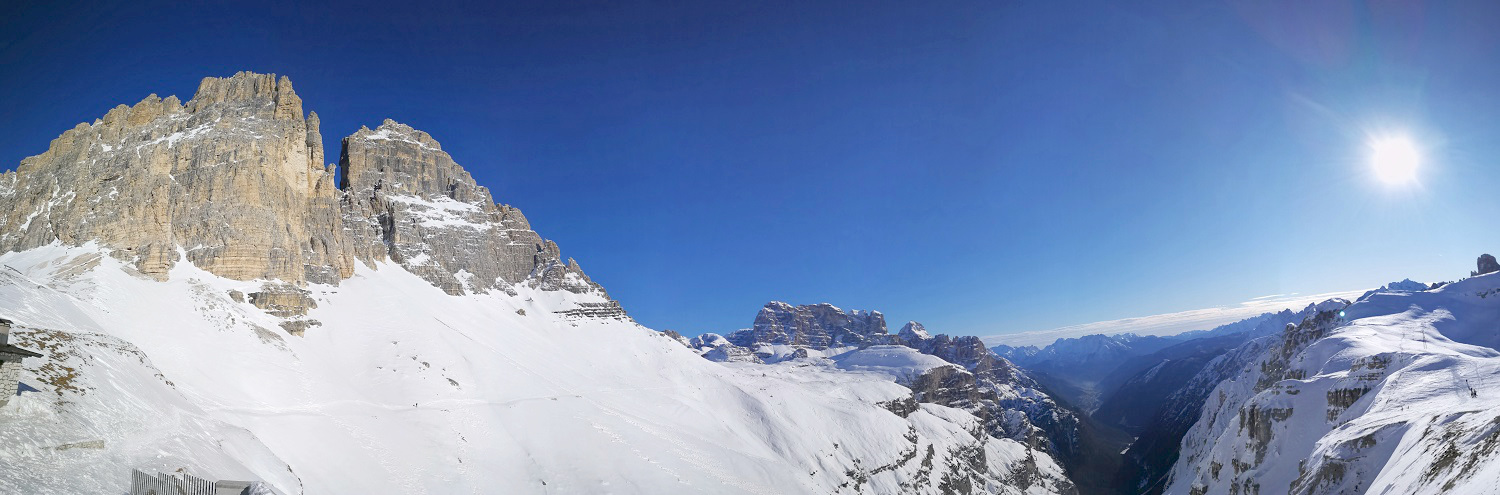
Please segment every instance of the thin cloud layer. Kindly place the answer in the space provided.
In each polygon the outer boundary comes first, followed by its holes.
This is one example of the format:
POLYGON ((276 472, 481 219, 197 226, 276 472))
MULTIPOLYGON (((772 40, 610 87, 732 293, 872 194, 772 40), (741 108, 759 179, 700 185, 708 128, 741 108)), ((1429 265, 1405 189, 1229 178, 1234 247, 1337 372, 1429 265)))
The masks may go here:
POLYGON ((1269 312, 1291 309, 1298 310, 1310 304, 1333 298, 1343 298, 1352 300, 1366 292, 1362 290, 1308 295, 1290 294, 1263 296, 1233 305, 1148 316, 1137 317, 1067 326, 1048 330, 986 336, 981 339, 989 346, 1001 345, 1020 346, 1030 345, 1045 346, 1061 338, 1073 338, 1095 334, 1111 335, 1125 333, 1162 336, 1175 335, 1192 330, 1206 330, 1269 312))

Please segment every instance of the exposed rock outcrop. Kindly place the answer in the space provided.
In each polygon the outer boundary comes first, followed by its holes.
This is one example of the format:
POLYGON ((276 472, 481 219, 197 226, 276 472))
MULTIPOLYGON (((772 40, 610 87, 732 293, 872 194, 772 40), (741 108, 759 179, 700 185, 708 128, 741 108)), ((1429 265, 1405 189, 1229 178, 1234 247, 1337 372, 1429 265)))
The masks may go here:
POLYGON ((287 318, 306 315, 309 310, 317 307, 316 303, 310 296, 310 292, 285 284, 268 284, 263 285, 262 290, 248 294, 248 301, 253 305, 274 316, 287 318))
POLYGON ((284 331, 293 336, 303 336, 306 330, 313 327, 320 326, 321 322, 317 320, 305 320, 299 319, 297 320, 290 320, 282 322, 280 325, 284 331))
POLYGON ((913 392, 917 402, 932 403, 969 410, 977 407, 987 400, 995 400, 995 395, 993 391, 981 388, 974 375, 957 366, 939 366, 928 370, 906 384, 913 392))
POLYGON ((561 311, 557 313, 567 317, 574 318, 594 318, 627 320, 629 319, 624 309, 616 301, 610 300, 609 301, 596 303, 586 302, 579 302, 575 308, 561 311))
POLYGON ((1037 382, 1013 364, 995 354, 977 336, 953 336, 939 334, 928 338, 902 339, 905 345, 963 367, 973 377, 969 379, 979 391, 971 392, 964 390, 969 387, 961 377, 935 377, 944 388, 959 391, 930 396, 935 398, 957 400, 952 403, 936 402, 966 409, 981 417, 992 435, 1012 438, 1046 450, 1068 466, 1080 456, 1078 432, 1079 420, 1074 413, 1060 406, 1045 393, 1037 382))
POLYGON ((1500 264, 1495 257, 1489 254, 1481 254, 1477 260, 1477 268, 1476 275, 1482 275, 1495 272, 1500 271, 1500 264))

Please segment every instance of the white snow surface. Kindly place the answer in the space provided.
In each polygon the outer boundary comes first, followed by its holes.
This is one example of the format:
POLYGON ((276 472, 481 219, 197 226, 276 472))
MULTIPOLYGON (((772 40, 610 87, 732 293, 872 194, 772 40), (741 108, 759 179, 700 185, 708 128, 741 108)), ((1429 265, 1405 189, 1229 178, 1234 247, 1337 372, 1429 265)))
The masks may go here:
POLYGON ((414 138, 406 133, 387 127, 382 127, 375 131, 362 135, 363 138, 371 140, 379 140, 402 141, 407 143, 414 144, 422 148, 435 151, 441 151, 436 148, 428 145, 414 138))
MULTIPOLYGON (((806 347, 783 344, 756 344, 754 348, 755 354, 767 363, 774 363, 797 358, 795 354, 799 351, 806 353, 808 359, 826 358, 856 350, 859 348, 850 346, 822 349, 814 349, 806 347)), ((724 339, 716 334, 711 334, 710 341, 719 342, 712 337, 719 337, 724 343, 728 343, 727 339, 724 339)))
POLYGON ((445 196, 439 196, 429 199, 411 195, 392 194, 384 196, 386 200, 401 203, 408 207, 406 212, 423 226, 430 228, 453 227, 463 227, 478 230, 486 230, 497 226, 491 223, 484 217, 482 208, 476 204, 461 202, 445 196))
POLYGON ((833 356, 832 360, 839 369, 879 373, 900 380, 908 380, 918 376, 930 369, 943 366, 956 366, 938 357, 922 353, 910 347, 894 345, 880 345, 862 349, 858 349, 833 356))
MULTIPOLYGON (((858 493, 936 492, 941 472, 924 479, 922 455, 934 450, 937 469, 965 462, 951 453, 979 449, 989 472, 1003 474, 1027 464, 1029 451, 1018 442, 984 437, 976 418, 961 410, 925 404, 903 419, 879 404, 908 397, 910 391, 877 373, 843 371, 791 361, 775 365, 720 365, 651 330, 624 320, 567 318, 556 313, 601 296, 536 291, 518 284, 516 294, 448 295, 397 265, 362 266, 339 286, 310 285, 318 306, 307 317, 321 322, 301 338, 285 335, 275 318, 230 297, 230 291, 255 292, 262 282, 227 280, 178 262, 166 282, 151 281, 93 247, 52 246, 0 256, 0 315, 17 322, 11 342, 47 355, 26 360, 22 381, 41 390, 13 398, 0 414, 0 493, 121 493, 127 488, 131 468, 192 474, 209 479, 260 480, 285 494, 634 493, 858 493)), ((1044 485, 1022 490, 993 478, 977 488, 996 493, 1046 493, 1044 485)), ((851 361, 916 366, 917 357, 864 355, 851 361)), ((1043 454, 1033 458, 1041 473, 1061 479, 1062 470, 1043 454)))
POLYGON ((1282 335, 1265 337, 1234 351, 1258 356, 1236 376, 1219 384, 1204 406, 1202 416, 1183 439, 1181 457, 1173 469, 1166 493, 1280 493, 1363 493, 1386 494, 1449 493, 1500 493, 1500 384, 1500 275, 1491 273, 1423 292, 1406 283, 1372 292, 1345 310, 1347 320, 1322 337, 1284 351, 1282 335), (1266 365, 1285 355, 1286 375, 1267 375, 1266 365))

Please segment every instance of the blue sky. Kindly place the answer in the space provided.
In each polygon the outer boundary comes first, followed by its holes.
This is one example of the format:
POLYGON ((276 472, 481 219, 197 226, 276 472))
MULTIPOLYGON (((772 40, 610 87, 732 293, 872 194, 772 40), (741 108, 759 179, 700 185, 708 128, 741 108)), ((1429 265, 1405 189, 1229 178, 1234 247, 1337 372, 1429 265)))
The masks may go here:
POLYGON ((429 132, 500 201, 521 207, 541 234, 555 240, 645 325, 694 333, 745 328, 768 299, 883 310, 891 321, 920 320, 936 332, 988 335, 1229 304, 1264 295, 1362 289, 1405 277, 1431 281, 1466 276, 1479 252, 1500 251, 1500 138, 1500 4, 1343 3, 1139 2, 670 2, 427 7, 408 2, 312 8, 278 2, 78 8, 58 5, 0 6, 1 170, 42 151, 59 132, 150 94, 190 96, 200 78, 248 70, 289 75, 308 109, 319 112, 327 144, 388 117, 429 132), (1373 179, 1366 162, 1370 134, 1409 134, 1425 156, 1418 184, 1391 188, 1373 179))

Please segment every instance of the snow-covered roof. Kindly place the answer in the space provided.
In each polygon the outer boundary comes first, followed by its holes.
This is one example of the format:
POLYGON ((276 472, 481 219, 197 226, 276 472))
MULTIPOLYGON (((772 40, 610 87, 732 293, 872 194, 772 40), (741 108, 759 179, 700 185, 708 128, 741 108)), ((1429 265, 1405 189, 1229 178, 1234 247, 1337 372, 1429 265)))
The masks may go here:
POLYGON ((41 357, 42 354, 24 349, 9 344, 0 345, 0 359, 9 358, 16 356, 25 357, 41 357))

